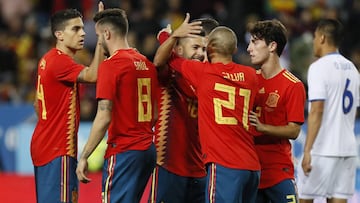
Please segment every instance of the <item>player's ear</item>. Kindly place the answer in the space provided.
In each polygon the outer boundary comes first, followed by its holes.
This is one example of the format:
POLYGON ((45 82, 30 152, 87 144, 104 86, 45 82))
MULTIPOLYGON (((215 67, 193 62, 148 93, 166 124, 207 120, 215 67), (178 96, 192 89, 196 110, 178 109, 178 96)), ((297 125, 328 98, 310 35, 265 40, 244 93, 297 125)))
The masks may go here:
POLYGON ((184 50, 182 46, 177 46, 175 47, 175 51, 179 56, 183 56, 183 54, 184 50))
POLYGON ((55 31, 54 34, 57 39, 61 41, 63 40, 63 32, 61 31, 55 31))
POLYGON ((277 43, 274 41, 273 41, 269 43, 269 47, 271 52, 276 52, 277 47, 277 43))
POLYGON ((325 42, 326 38, 327 37, 323 34, 321 34, 320 38, 320 42, 323 43, 325 42))
POLYGON ((110 39, 111 35, 111 32, 107 29, 105 29, 104 32, 104 37, 106 40, 110 39))
POLYGON ((238 48, 236 46, 232 54, 236 54, 238 50, 238 48))

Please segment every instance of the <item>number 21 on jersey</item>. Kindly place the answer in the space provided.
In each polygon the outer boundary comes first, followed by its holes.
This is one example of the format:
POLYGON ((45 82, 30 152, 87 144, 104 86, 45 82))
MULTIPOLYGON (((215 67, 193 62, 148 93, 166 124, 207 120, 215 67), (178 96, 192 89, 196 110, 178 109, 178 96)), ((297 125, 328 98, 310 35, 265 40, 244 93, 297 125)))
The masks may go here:
MULTIPOLYGON (((228 100, 223 100, 218 98, 214 98, 213 101, 214 105, 215 121, 218 124, 232 125, 236 125, 238 124, 238 120, 234 117, 227 117, 223 116, 223 108, 226 108, 231 110, 235 110, 236 104, 235 105, 235 100, 237 92, 235 87, 218 83, 216 83, 214 88, 216 91, 220 91, 228 94, 228 100)), ((251 90, 247 89, 240 88, 238 93, 240 97, 243 97, 242 122, 243 126, 247 131, 249 128, 248 117, 250 98, 251 94, 251 90)))

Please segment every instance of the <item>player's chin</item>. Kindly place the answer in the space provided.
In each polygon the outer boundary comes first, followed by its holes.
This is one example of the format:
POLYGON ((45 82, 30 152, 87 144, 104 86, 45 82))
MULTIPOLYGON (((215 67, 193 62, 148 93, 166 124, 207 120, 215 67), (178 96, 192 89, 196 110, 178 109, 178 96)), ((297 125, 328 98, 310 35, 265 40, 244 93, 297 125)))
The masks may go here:
POLYGON ((76 50, 80 50, 84 49, 84 44, 80 44, 75 47, 76 50))
POLYGON ((200 62, 204 61, 204 57, 193 57, 192 60, 200 61, 200 62))
POLYGON ((260 63, 260 61, 255 59, 256 58, 251 57, 250 60, 253 65, 259 65, 260 63))

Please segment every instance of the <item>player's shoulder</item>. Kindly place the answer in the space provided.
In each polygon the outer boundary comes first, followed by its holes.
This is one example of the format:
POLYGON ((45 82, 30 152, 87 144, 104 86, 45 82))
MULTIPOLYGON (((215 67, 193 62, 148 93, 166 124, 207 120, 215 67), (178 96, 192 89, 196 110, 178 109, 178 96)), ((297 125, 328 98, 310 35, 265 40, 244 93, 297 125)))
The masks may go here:
POLYGON ((139 70, 141 71, 146 70, 150 70, 155 69, 155 65, 144 55, 137 50, 135 49, 130 49, 125 51, 127 55, 119 58, 124 64, 134 65, 137 68, 134 70, 139 70))
POLYGON ((329 66, 333 66, 335 62, 345 61, 349 61, 347 59, 340 54, 327 54, 329 55, 325 55, 317 59, 313 62, 310 64, 310 68, 314 68, 319 69, 324 68, 328 69, 329 66))
POLYGON ((60 50, 56 49, 57 48, 54 48, 50 49, 47 53, 46 52, 42 58, 46 60, 56 60, 60 61, 66 59, 64 58, 69 58, 69 56, 60 50))
POLYGON ((55 48, 53 48, 46 53, 45 53, 39 61, 39 65, 42 66, 50 66, 61 67, 65 65, 66 64, 75 63, 75 62, 70 56, 59 50, 55 48))
POLYGON ((251 74, 257 74, 257 70, 255 68, 248 65, 241 64, 235 63, 234 63, 236 66, 244 72, 247 72, 251 74))
POLYGON ((134 49, 120 49, 115 52, 110 56, 104 60, 104 62, 109 63, 119 63, 117 62, 126 63, 132 63, 132 61, 138 60, 146 57, 134 49))
POLYGON ((233 62, 236 66, 246 69, 249 69, 250 71, 250 69, 254 71, 256 71, 256 69, 249 65, 241 64, 233 62))
POLYGON ((302 81, 288 70, 284 69, 286 70, 282 71, 282 73, 281 73, 283 77, 287 80, 292 83, 302 83, 302 81))

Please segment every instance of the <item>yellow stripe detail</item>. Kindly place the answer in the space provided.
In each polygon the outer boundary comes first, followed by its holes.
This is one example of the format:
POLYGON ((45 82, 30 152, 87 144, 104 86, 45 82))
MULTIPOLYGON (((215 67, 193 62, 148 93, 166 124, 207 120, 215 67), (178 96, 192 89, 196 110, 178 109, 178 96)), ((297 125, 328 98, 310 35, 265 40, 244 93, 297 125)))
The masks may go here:
POLYGON ((209 195, 210 195, 209 199, 210 203, 211 203, 215 202, 213 198, 214 194, 215 186, 215 175, 216 167, 214 163, 211 163, 211 172, 210 176, 211 174, 210 183, 210 191, 209 195))
POLYGON ((292 74, 290 72, 286 71, 282 74, 286 77, 286 78, 295 83, 300 82, 300 80, 292 74))
POLYGON ((71 94, 71 96, 67 114, 68 114, 67 127, 67 155, 71 156, 72 157, 76 157, 77 152, 76 145, 76 135, 75 131, 76 117, 76 111, 77 89, 77 83, 75 82, 73 86, 73 89, 70 94, 71 94))
POLYGON ((111 179, 113 175, 113 171, 114 157, 116 155, 112 155, 109 159, 108 176, 107 176, 105 184, 104 199, 103 203, 108 203, 109 200, 108 199, 109 187, 111 179))
POLYGON ((156 136, 157 142, 156 146, 157 150, 157 164, 162 165, 164 164, 165 160, 167 137, 168 130, 169 114, 171 106, 171 98, 170 91, 173 91, 169 88, 162 88, 161 97, 160 102, 161 100, 161 106, 159 112, 159 116, 158 120, 159 122, 158 133, 156 136))
POLYGON ((156 184, 157 171, 157 167, 155 167, 153 171, 152 177, 151 188, 151 196, 150 203, 155 203, 155 191, 158 189, 154 187, 158 186, 156 184))
POLYGON ((63 172, 62 170, 63 176, 62 174, 63 178, 63 187, 62 185, 63 190, 62 195, 63 193, 62 201, 65 202, 67 201, 67 174, 67 156, 63 156, 62 159, 62 164, 63 172))

